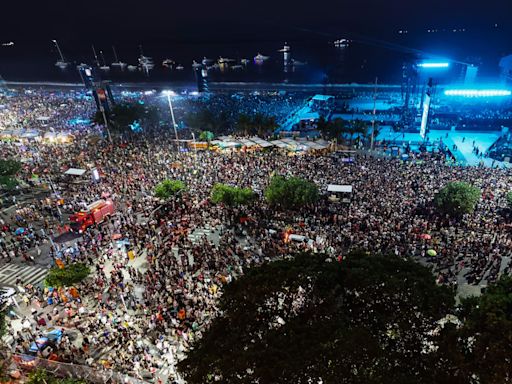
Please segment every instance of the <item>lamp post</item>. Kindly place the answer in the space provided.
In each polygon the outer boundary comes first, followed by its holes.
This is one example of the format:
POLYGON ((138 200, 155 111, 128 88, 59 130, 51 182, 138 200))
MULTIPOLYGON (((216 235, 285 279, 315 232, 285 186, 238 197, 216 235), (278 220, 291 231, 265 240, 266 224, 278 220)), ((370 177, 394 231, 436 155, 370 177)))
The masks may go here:
POLYGON ((180 147, 178 135, 177 130, 177 125, 176 125, 174 113, 171 99, 171 95, 172 96, 176 94, 172 91, 168 90, 164 91, 163 90, 163 94, 167 96, 168 103, 171 115, 173 127, 174 129, 175 137, 177 145, 178 152, 180 151, 180 147))
POLYGON ((193 137, 194 154, 194 164, 196 167, 197 169, 197 147, 196 142, 195 135, 193 131, 191 131, 192 139, 193 137))

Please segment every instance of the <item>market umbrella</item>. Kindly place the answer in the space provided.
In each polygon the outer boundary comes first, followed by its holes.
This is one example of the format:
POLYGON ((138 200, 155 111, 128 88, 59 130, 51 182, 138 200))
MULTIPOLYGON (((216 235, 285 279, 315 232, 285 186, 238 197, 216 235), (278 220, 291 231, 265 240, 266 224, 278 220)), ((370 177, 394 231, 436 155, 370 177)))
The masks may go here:
POLYGON ((435 250, 431 249, 430 248, 427 252, 428 255, 431 256, 436 256, 437 254, 437 252, 435 250))

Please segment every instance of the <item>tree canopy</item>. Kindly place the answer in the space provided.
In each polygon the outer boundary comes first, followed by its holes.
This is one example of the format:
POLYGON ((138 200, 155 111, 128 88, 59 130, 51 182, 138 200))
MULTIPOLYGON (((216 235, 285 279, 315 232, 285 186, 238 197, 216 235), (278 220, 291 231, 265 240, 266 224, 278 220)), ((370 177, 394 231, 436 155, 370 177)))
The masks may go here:
POLYGON ((461 216, 461 215, 473 212, 481 195, 481 191, 477 188, 465 182, 450 182, 437 193, 434 198, 434 204, 444 213, 454 216, 461 216))
POLYGON ((224 184, 216 183, 212 189, 211 194, 211 201, 216 204, 222 203, 228 206, 232 206, 245 205, 251 202, 256 196, 254 192, 249 188, 240 188, 231 186, 224 184))
POLYGON ((264 195, 269 204, 276 206, 280 206, 287 209, 296 207, 299 208, 317 201, 319 197, 318 187, 312 182, 296 177, 273 176, 268 186, 264 192, 264 195))
POLYGON ((32 371, 28 376, 27 384, 85 384, 88 382, 85 380, 74 378, 59 378, 53 375, 47 371, 43 369, 37 369, 32 371))
POLYGON ((155 196, 161 199, 166 200, 179 193, 186 190, 186 186, 184 182, 180 180, 165 180, 155 186, 154 191, 155 196))
POLYGON ((322 136, 326 139, 340 139, 344 133, 348 132, 348 126, 346 121, 341 118, 337 118, 331 121, 327 121, 322 115, 317 122, 317 127, 322 136))
POLYGON ((507 205, 508 203, 509 208, 512 208, 512 191, 511 191, 506 194, 507 205))
POLYGON ((252 115, 242 113, 238 116, 237 127, 238 131, 243 134, 247 136, 257 135, 262 137, 266 137, 273 133, 278 126, 275 117, 262 114, 263 113, 256 113, 252 115))
POLYGON ((53 267, 49 270, 48 274, 45 280, 45 285, 52 287, 63 287, 72 286, 80 282, 86 278, 90 273, 90 269, 85 264, 81 263, 73 263, 60 268, 57 266, 53 267))
POLYGON ((202 141, 207 141, 208 143, 213 140, 214 136, 214 135, 212 132, 208 131, 201 131, 200 136, 199 134, 199 139, 202 141))
MULTIPOLYGON (((7 329, 6 318, 6 310, 1 310, 0 313, 0 341, 5 334, 7 329)), ((3 308, 4 303, 0 301, 0 306, 1 304, 3 308)), ((0 343, 1 345, 1 340, 0 343)))
POLYGON ((511 381, 512 337, 512 277, 504 276, 493 285, 488 287, 485 293, 478 297, 473 297, 463 300, 461 304, 461 312, 460 316, 463 321, 463 327, 458 331, 459 360, 463 361, 462 370, 469 383, 470 377, 477 376, 480 383, 505 383, 511 381))
POLYGON ((194 344, 186 359, 178 364, 188 383, 329 383, 433 383, 436 377, 445 375, 446 367, 435 364, 435 352, 430 346, 438 341, 435 330, 437 323, 454 304, 453 294, 448 288, 437 286, 430 271, 416 263, 393 256, 371 256, 361 253, 349 254, 341 263, 335 261, 327 262, 324 255, 300 254, 289 260, 276 261, 260 267, 248 269, 242 277, 227 285, 220 303, 220 316, 216 318, 200 340, 194 344))
POLYGON ((15 177, 16 174, 20 171, 22 167, 21 162, 11 159, 0 159, 0 185, 3 189, 10 190, 16 187, 18 183, 15 177))
POLYGON ((21 169, 22 167, 20 162, 16 160, 10 159, 1 159, 0 162, 0 176, 13 176, 17 174, 21 169))
MULTIPOLYGON (((112 106, 111 111, 106 113, 107 118, 111 129, 121 133, 131 131, 133 126, 143 126, 147 124, 155 124, 159 121, 158 113, 154 107, 138 103, 120 103, 112 106)), ((102 113, 98 110, 93 117, 93 121, 98 124, 103 125, 104 121, 102 113)))
POLYGON ((188 127, 196 129, 205 131, 209 131, 213 133, 219 133, 228 130, 230 127, 230 121, 227 113, 223 112, 216 114, 205 108, 202 108, 195 112, 188 113, 185 118, 185 121, 188 127))

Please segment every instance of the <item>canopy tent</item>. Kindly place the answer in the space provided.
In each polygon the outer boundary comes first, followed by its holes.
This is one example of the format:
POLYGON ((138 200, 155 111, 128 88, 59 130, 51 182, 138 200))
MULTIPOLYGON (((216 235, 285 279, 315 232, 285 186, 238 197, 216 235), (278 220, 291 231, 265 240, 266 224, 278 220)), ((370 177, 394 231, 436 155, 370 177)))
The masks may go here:
POLYGON ((258 144, 255 142, 249 139, 239 139, 240 143, 247 147, 257 146, 258 144))
POLYGON ((41 136, 41 132, 39 130, 33 129, 28 129, 22 132, 20 137, 25 138, 35 138, 41 136))
POLYGON ((273 144, 269 142, 258 137, 252 137, 249 139, 261 147, 264 148, 272 147, 273 145, 273 144))
POLYGON ((318 144, 318 143, 311 141, 304 141, 306 142, 301 142, 301 146, 302 144, 306 149, 307 150, 318 150, 325 149, 326 147, 326 146, 318 144))
POLYGON ((327 190, 328 192, 343 193, 352 193, 353 189, 352 185, 338 185, 330 184, 329 186, 328 184, 327 190))
POLYGON ((77 176, 82 176, 86 171, 85 169, 71 168, 70 168, 63 174, 77 176))
POLYGON ((234 148, 241 147, 242 145, 242 144, 236 141, 224 141, 218 144, 221 148, 234 148))
POLYGON ((0 133, 0 137, 12 137, 16 131, 12 129, 7 129, 5 130, 1 130, 0 133))
POLYGON ((289 145, 289 144, 280 140, 275 140, 270 142, 271 144, 279 148, 288 149, 289 145))
POLYGON ((333 193, 329 198, 330 201, 335 202, 339 202, 341 201, 343 203, 350 204, 352 195, 353 188, 352 185, 340 185, 330 184, 327 188, 328 193, 329 192, 333 192, 333 193))
POLYGON ((74 137, 71 133, 64 131, 62 132, 46 132, 43 137, 43 141, 44 140, 51 142, 59 142, 63 143, 72 141, 74 137))
POLYGON ((6 130, 0 131, 0 136, 2 137, 23 138, 33 138, 40 137, 42 133, 38 130, 34 129, 10 129, 6 130))

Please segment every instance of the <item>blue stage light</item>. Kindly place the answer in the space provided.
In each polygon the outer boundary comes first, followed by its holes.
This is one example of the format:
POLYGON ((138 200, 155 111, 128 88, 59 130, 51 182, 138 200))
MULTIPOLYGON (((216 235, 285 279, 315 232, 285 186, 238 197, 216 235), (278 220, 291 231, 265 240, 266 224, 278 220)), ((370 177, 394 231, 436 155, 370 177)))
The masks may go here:
POLYGON ((447 68, 449 67, 449 63, 447 62, 424 62, 418 64, 418 67, 425 68, 447 68))
POLYGON ((512 94, 511 90, 488 89, 451 89, 443 91, 446 96, 474 97, 490 97, 511 96, 512 94))

